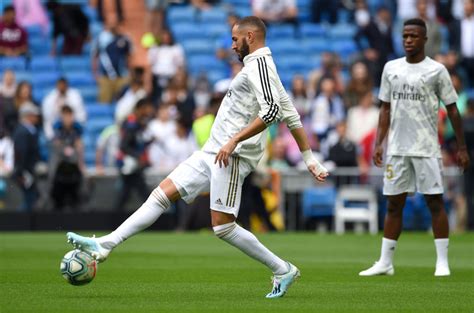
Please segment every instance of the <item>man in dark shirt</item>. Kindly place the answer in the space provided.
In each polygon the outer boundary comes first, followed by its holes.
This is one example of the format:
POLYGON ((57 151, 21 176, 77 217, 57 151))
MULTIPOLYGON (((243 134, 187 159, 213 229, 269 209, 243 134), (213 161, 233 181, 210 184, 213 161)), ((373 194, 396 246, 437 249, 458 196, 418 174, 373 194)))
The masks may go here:
POLYGON ((17 56, 24 55, 28 52, 27 34, 25 30, 15 22, 15 11, 13 6, 7 6, 4 10, 2 19, 0 23, 0 56, 17 56))
POLYGON ((56 54, 56 42, 59 36, 64 36, 64 41, 61 53, 63 55, 79 55, 82 53, 83 47, 89 36, 89 21, 79 5, 67 5, 61 4, 56 1, 50 1, 48 4, 48 9, 52 11, 53 29, 53 40, 52 53, 56 54))
POLYGON ((25 103, 20 110, 20 123, 15 130, 13 135, 15 162, 13 177, 16 181, 23 193, 24 201, 22 208, 24 210, 30 212, 33 208, 38 196, 35 179, 35 167, 40 158, 39 149, 39 142, 38 131, 36 127, 39 121, 40 112, 38 108, 31 103, 25 103))
MULTIPOLYGON (((367 25, 360 27, 354 38, 359 50, 363 51, 363 55, 365 60, 368 64, 373 76, 376 80, 380 80, 380 79, 384 64, 389 60, 390 55, 394 54, 394 49, 392 37, 392 23, 390 11, 384 7, 379 8, 375 17, 371 19, 367 25), (369 46, 367 47, 364 43, 364 39, 369 46)), ((375 84, 378 85, 380 81, 376 81, 375 84)))
POLYGON ((120 146, 119 150, 118 163, 120 170, 122 186, 119 197, 117 198, 116 209, 123 210, 130 196, 131 191, 134 189, 140 194, 141 200, 146 201, 149 195, 149 191, 142 171, 148 166, 147 149, 153 138, 147 138, 145 131, 149 122, 153 116, 153 105, 149 99, 141 99, 136 104, 133 112, 124 122, 121 127, 120 134, 120 146))

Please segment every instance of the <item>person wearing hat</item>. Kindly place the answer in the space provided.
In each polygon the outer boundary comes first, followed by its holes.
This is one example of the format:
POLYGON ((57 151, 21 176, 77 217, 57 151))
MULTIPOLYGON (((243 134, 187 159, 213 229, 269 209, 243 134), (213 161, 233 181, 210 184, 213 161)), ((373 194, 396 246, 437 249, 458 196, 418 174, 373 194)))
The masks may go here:
POLYGON ((35 167, 40 158, 39 147, 39 135, 36 126, 39 122, 40 114, 39 108, 29 101, 21 106, 19 113, 20 115, 20 122, 13 133, 14 153, 15 158, 13 176, 23 194, 23 204, 21 210, 31 212, 38 197, 38 193, 35 180, 35 167))

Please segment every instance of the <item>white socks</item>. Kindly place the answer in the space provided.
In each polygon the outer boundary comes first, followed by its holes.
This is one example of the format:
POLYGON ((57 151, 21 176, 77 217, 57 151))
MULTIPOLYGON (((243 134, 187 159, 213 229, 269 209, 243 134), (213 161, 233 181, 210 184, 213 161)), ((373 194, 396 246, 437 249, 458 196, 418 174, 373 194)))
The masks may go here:
POLYGON ((144 204, 126 220, 113 232, 105 236, 98 238, 99 243, 106 249, 112 249, 125 240, 150 226, 160 217, 162 213, 168 209, 171 203, 161 188, 157 187, 151 194, 144 204))
POLYGON ((393 261, 393 257, 397 242, 396 240, 386 239, 388 238, 383 238, 382 241, 381 255, 379 261, 381 263, 385 265, 392 265, 393 261))
POLYGON ((445 238, 441 239, 435 239, 434 241, 436 249, 437 257, 436 267, 441 266, 448 267, 449 269, 448 260, 448 254, 449 238, 445 238))
POLYGON ((234 222, 226 224, 213 227, 215 234, 221 239, 236 247, 249 256, 262 263, 271 269, 274 274, 279 275, 286 274, 289 270, 287 263, 278 257, 259 242, 257 238, 250 232, 241 227, 234 222))

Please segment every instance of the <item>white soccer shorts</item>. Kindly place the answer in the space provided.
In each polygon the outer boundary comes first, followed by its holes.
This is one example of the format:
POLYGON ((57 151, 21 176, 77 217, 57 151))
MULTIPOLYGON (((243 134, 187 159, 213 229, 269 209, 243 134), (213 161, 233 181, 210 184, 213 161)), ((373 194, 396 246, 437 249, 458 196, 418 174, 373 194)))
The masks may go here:
POLYGON ((404 193, 410 193, 418 192, 424 194, 442 194, 444 190, 442 174, 443 170, 441 158, 429 157, 392 156, 387 156, 386 166, 385 164, 384 182, 383 195, 396 195, 404 193))
POLYGON ((229 160, 229 166, 220 168, 218 163, 214 163, 216 155, 201 151, 197 151, 181 164, 168 176, 176 186, 181 197, 185 202, 190 203, 200 194, 204 192, 210 192, 210 209, 230 214, 232 214, 237 218, 241 200, 242 185, 245 178, 252 170, 250 164, 237 156, 231 156, 229 160))

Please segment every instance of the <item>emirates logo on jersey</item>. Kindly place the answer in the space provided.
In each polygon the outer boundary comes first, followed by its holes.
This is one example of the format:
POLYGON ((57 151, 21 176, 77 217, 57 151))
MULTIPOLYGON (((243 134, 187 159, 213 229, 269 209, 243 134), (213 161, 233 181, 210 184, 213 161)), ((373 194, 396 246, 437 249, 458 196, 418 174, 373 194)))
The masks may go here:
POLYGON ((420 101, 424 102, 426 98, 423 94, 416 92, 418 91, 415 87, 415 86, 407 84, 403 84, 402 88, 402 92, 393 91, 392 96, 394 100, 407 100, 420 101))

